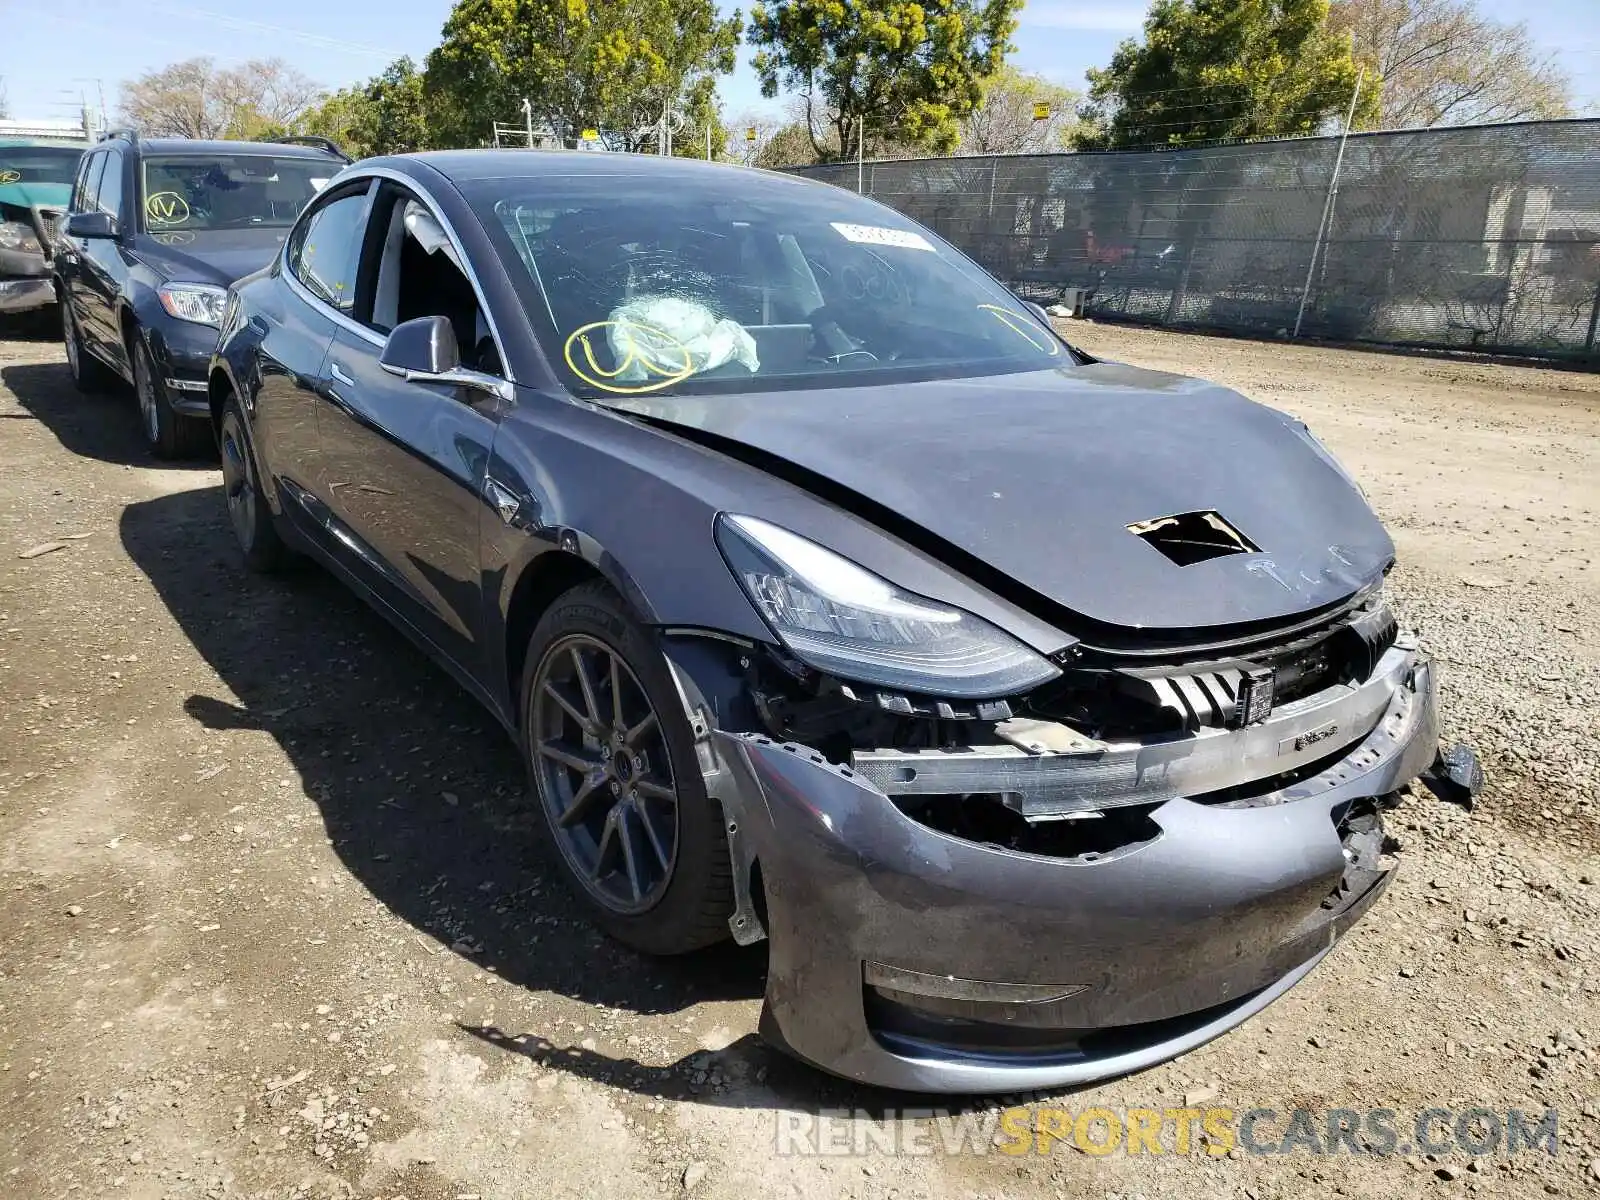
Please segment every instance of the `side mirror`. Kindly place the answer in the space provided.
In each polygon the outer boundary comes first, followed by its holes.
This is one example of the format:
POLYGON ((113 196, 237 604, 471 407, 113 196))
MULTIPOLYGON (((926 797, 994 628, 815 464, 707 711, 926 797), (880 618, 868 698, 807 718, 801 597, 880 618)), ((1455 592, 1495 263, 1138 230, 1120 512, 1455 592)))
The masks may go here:
POLYGON ((437 383, 489 393, 507 402, 514 400, 514 389, 508 381, 498 376, 461 366, 459 348, 454 328, 448 319, 437 315, 416 318, 403 322, 391 331, 380 354, 379 363, 381 368, 410 382, 437 383))
POLYGON ((460 368, 459 347, 452 324, 443 316, 427 316, 406 321, 395 327, 389 335, 380 356, 380 366, 391 373, 410 379, 425 376, 441 376, 460 368))
POLYGON ((118 234, 117 222, 110 214, 98 211, 70 214, 65 227, 65 235, 82 239, 115 238, 118 234))

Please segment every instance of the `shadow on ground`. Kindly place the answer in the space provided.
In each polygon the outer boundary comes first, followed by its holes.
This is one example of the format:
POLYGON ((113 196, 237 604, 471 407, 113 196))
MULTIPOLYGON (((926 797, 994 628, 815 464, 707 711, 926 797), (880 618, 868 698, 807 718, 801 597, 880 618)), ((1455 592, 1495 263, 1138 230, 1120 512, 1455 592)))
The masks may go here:
POLYGON ((13 393, 26 414, 5 414, 13 418, 35 417, 51 431, 67 451, 116 465, 159 466, 168 469, 196 468, 216 469, 216 454, 185 461, 157 462, 143 441, 139 427, 139 412, 131 387, 115 386, 105 393, 87 394, 78 391, 64 362, 11 364, 0 369, 0 382, 13 393))
MULTIPOLYGON (((393 912, 448 949, 516 985, 636 1014, 670 1013, 706 1001, 760 998, 764 985, 765 949, 726 946, 675 960, 640 956, 594 930, 544 857, 539 813, 527 798, 521 760, 500 726, 455 683, 328 574, 311 566, 271 580, 247 575, 239 564, 219 487, 207 487, 132 504, 121 518, 121 541, 191 640, 239 703, 198 693, 184 700, 185 711, 208 728, 262 730, 276 738, 321 810, 329 839, 352 874, 393 912)), ((714 1055, 699 1049, 666 1068, 549 1043, 540 1032, 462 1026, 485 1044, 531 1057, 567 1072, 656 1096, 747 1106, 890 1103, 889 1098, 822 1075, 766 1048, 753 1033, 714 1055)))

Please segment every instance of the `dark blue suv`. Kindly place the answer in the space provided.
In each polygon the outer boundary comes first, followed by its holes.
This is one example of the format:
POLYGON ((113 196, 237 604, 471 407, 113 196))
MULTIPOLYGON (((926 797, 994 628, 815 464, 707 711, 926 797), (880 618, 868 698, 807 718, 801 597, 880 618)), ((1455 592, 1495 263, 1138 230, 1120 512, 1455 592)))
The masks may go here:
POLYGON ((213 444, 205 381, 229 284, 271 262, 300 210, 349 160, 330 141, 308 138, 266 143, 149 139, 118 131, 86 153, 78 171, 54 264, 66 352, 74 380, 82 391, 100 391, 122 382, 132 384, 139 402, 143 432, 155 455, 171 458, 206 452, 213 444))

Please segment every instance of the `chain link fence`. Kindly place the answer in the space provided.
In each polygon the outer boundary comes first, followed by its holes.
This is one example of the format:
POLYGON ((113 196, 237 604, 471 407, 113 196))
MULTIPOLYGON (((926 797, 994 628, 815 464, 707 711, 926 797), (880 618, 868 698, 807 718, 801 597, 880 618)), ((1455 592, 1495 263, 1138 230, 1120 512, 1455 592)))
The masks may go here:
MULTIPOLYGON (((1350 135, 1341 158, 1338 136, 1166 150, 867 162, 859 171, 860 189, 935 230, 1027 297, 1048 302, 1077 294, 1087 316, 1269 336, 1305 337, 1600 360, 1600 119, 1350 135)), ((855 191, 859 166, 853 162, 794 170, 855 191)))

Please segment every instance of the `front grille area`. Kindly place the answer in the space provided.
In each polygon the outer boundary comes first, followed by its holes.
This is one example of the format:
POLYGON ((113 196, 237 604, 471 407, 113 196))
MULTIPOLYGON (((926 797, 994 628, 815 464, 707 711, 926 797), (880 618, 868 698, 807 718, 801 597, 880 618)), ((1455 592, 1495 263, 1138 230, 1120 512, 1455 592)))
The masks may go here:
POLYGON ((1126 665, 1104 656, 1084 663, 1028 697, 1021 709, 1029 714, 1067 723, 1092 737, 1112 739, 1209 728, 1232 727, 1266 715, 1241 701, 1242 688, 1270 681, 1273 708, 1309 696, 1339 683, 1358 683, 1369 678, 1383 654, 1394 644, 1399 630, 1392 612, 1380 601, 1349 613, 1321 628, 1288 641, 1255 649, 1247 657, 1172 665, 1126 665))
POLYGON ((33 210, 35 228, 47 262, 53 260, 55 245, 60 234, 65 212, 60 209, 39 207, 33 210))

